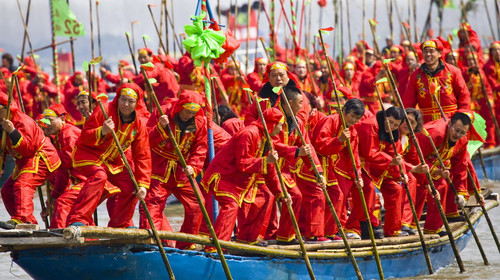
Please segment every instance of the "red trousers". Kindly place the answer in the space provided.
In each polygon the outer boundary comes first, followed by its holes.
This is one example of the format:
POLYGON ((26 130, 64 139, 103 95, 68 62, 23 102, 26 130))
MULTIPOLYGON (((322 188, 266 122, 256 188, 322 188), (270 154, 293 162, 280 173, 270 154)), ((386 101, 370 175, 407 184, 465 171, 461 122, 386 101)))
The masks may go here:
POLYGON ((37 221, 33 214, 34 207, 33 202, 34 194, 37 187, 44 184, 45 181, 49 176, 51 174, 43 160, 40 160, 37 174, 31 173, 23 173, 14 181, 10 176, 1 189, 1 194, 3 202, 12 220, 13 218, 23 223, 28 223, 37 224, 37 221))
MULTIPOLYGON (((457 206, 455 202, 455 196, 453 192, 447 183, 445 179, 441 178, 433 181, 436 189, 440 193, 441 199, 441 204, 446 216, 449 217, 457 216, 458 214, 457 206)), ((427 233, 436 233, 440 231, 443 224, 437 205, 435 203, 434 199, 429 192, 427 195, 427 214, 424 226, 424 231, 427 233)))
POLYGON ((301 212, 304 218, 304 234, 307 240, 313 237, 323 237, 325 234, 325 198, 320 186, 315 182, 304 180, 299 177, 296 177, 297 185, 299 189, 302 194, 302 199, 301 212))
POLYGON ((399 183, 393 179, 385 178, 382 183, 380 189, 384 199, 385 216, 384 227, 384 236, 397 236, 400 232, 402 225, 403 198, 406 196, 403 186, 399 183))
MULTIPOLYGON (((410 204, 410 200, 409 200, 407 195, 406 190, 403 189, 403 198, 402 221, 402 225, 407 226, 411 226, 413 223, 413 215, 410 204)), ((415 177, 409 172, 407 173, 408 179, 408 184, 407 184, 414 207, 416 206, 417 190, 417 182, 415 177)), ((417 214, 418 216, 418 211, 417 214)))
POLYGON ((114 175, 110 173, 106 166, 100 166, 90 165, 78 168, 78 172, 87 178, 67 218, 67 224, 69 225, 76 222, 80 222, 89 225, 93 224, 93 218, 92 216, 100 202, 107 181, 120 188, 121 192, 114 196, 112 202, 107 204, 110 218, 108 225, 110 227, 125 228, 133 225, 132 219, 136 205, 138 201, 135 195, 135 188, 127 171, 124 171, 114 175))
MULTIPOLYGON (((360 228, 359 221, 366 221, 366 216, 364 212, 363 207, 359 193, 358 188, 352 188, 351 190, 352 204, 353 206, 345 227, 347 231, 348 230, 360 234, 360 228)), ((372 183, 370 178, 366 175, 365 171, 362 172, 363 186, 363 192, 364 196, 367 206, 372 226, 378 226, 380 222, 378 218, 374 215, 375 205, 375 199, 376 195, 375 191, 375 187, 372 183)))
MULTIPOLYGON (((182 187, 178 187, 176 181, 172 175, 167 182, 167 184, 155 179, 152 179, 150 188, 148 191, 145 201, 156 228, 162 230, 173 231, 163 211, 165 207, 166 201, 169 195, 172 194, 184 205, 184 221, 179 232, 182 232, 197 235, 203 220, 203 216, 194 192, 189 182, 182 187)), ((148 220, 141 206, 140 209, 140 228, 149 228, 148 220)), ((176 247, 180 249, 184 249, 191 246, 193 243, 181 242, 177 242, 176 247)), ((201 196, 201 193, 197 185, 196 187, 201 196)), ((202 196, 202 200, 204 204, 204 200, 202 196)))
POLYGON ((271 212, 275 203, 274 195, 269 191, 265 184, 258 184, 257 192, 253 203, 243 202, 237 216, 238 222, 238 230, 237 241, 248 243, 256 242, 259 238, 263 239, 265 237, 265 233, 271 217, 271 212))
MULTIPOLYGON (((68 226, 67 219, 68 215, 80 192, 80 188, 73 188, 66 191, 62 195, 58 197, 53 206, 53 213, 52 218, 50 224, 50 229, 59 228, 64 228, 68 226)), ((111 193, 105 189, 98 204, 102 203, 105 199, 109 198, 107 202, 114 201, 114 199, 110 198, 115 193, 111 193)), ((91 222, 90 226, 95 226, 95 221, 91 222)), ((114 207, 108 207, 109 208, 114 209, 114 207)))
MULTIPOLYGON (((355 187, 354 180, 345 178, 341 176, 337 176, 337 180, 338 184, 327 188, 329 196, 342 226, 344 228, 347 220, 347 200, 349 196, 350 191, 355 187)), ((325 214, 325 232, 326 236, 331 236, 335 235, 338 231, 338 227, 328 204, 324 204, 326 205, 325 214)))
MULTIPOLYGON (((276 239, 282 241, 290 241, 295 238, 295 231, 291 219, 290 214, 287 208, 287 206, 283 201, 281 209, 281 216, 279 221, 279 225, 278 229, 276 233, 276 239)), ((302 194, 297 186, 290 188, 286 188, 292 200, 292 206, 295 217, 298 217, 301 208, 302 200, 302 194)))
POLYGON ((217 196, 215 197, 219 204, 220 208, 219 213, 215 222, 214 228, 216 235, 219 240, 230 241, 231 237, 236 221, 238 215, 239 207, 238 203, 232 198, 224 196, 217 196))

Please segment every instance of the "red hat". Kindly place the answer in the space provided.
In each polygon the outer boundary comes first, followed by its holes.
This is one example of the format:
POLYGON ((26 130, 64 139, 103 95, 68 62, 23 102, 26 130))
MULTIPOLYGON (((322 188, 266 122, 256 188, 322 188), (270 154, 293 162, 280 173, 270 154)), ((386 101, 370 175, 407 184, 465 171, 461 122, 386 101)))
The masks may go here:
POLYGON ((51 106, 43 111, 43 117, 52 116, 61 117, 66 115, 67 113, 63 105, 61 104, 55 104, 51 106))
POLYGON ((500 41, 495 41, 491 43, 489 48, 492 49, 490 48, 496 47, 500 47, 500 41))
MULTIPOLYGON (((0 92, 0 106, 3 107, 7 107, 8 101, 8 95, 2 92, 0 92)), ((11 100, 10 111, 13 112, 18 111, 19 109, 16 104, 16 102, 11 102, 14 100, 11 100)))
POLYGON ((444 49, 442 42, 438 39, 430 39, 425 41, 420 45, 420 49, 422 49, 422 50, 427 47, 431 47, 435 48, 440 51, 443 51, 443 47, 444 49))
MULTIPOLYGON (((278 109, 274 107, 267 109, 263 112, 264 121, 265 120, 266 121, 266 125, 269 132, 270 133, 273 131, 274 127, 280 123, 285 121, 285 118, 282 112, 278 109)), ((260 119, 259 119, 254 122, 255 126, 256 125, 262 129, 263 129, 263 125, 260 119)))
POLYGON ((151 56, 153 55, 153 51, 149 48, 140 48, 139 50, 138 48, 138 53, 141 54, 146 54, 150 56, 151 56))
POLYGON ((128 66, 131 64, 126 60, 119 60, 119 65, 122 66, 128 66))
POLYGON ((142 89, 136 84, 134 83, 124 83, 116 90, 116 95, 111 104, 113 107, 118 108, 118 102, 119 98, 122 94, 127 95, 133 97, 137 99, 137 105, 135 111, 140 115, 149 117, 149 113, 143 99, 144 93, 142 89))

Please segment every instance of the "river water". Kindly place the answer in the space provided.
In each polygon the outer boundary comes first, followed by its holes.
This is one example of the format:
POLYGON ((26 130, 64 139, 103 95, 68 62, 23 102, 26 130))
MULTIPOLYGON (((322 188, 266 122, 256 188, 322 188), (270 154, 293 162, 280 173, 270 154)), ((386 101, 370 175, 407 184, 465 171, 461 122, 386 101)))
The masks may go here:
MULTIPOLYGON (((467 247, 460 253, 466 269, 466 273, 459 273, 459 269, 456 262, 446 268, 440 270, 431 276, 427 275, 415 278, 403 278, 406 279, 417 279, 421 280, 428 279, 486 279, 495 280, 500 279, 500 254, 497 249, 486 221, 482 219, 476 230, 489 261, 491 265, 485 266, 478 249, 473 239, 469 242, 467 247)), ((24 272, 20 267, 11 261, 10 253, 0 253, 0 280, 27 279, 32 279, 29 275, 24 272)), ((165 211, 174 230, 179 230, 181 224, 183 219, 183 210, 181 204, 174 204, 166 207, 165 211)), ((498 235, 500 235, 500 206, 488 212, 498 235)), ((98 207, 99 225, 105 225, 109 219, 104 203, 98 207)), ((0 220, 8 220, 9 217, 0 199, 0 220)), ((35 213, 40 213, 40 205, 37 197, 35 200, 35 213)), ((495 192, 500 192, 500 183, 492 189, 495 192)), ((138 210, 134 218, 135 223, 138 224, 138 210)), ((41 220, 37 214, 37 219, 41 220)))

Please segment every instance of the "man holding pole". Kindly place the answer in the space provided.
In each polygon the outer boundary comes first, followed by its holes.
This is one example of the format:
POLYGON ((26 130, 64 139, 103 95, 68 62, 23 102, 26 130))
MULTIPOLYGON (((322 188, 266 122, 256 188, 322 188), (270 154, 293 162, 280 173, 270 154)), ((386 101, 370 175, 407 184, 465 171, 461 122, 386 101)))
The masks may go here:
MULTIPOLYGON (((441 197, 441 203, 448 219, 448 221, 460 219, 457 208, 457 204, 464 206, 468 197, 467 184, 467 158, 469 158, 469 154, 467 150, 468 137, 463 137, 471 134, 474 131, 468 132, 472 125, 471 113, 461 112, 456 112, 449 121, 441 119, 424 124, 424 133, 417 135, 423 154, 429 167, 434 184, 441 197), (438 150, 439 154, 447 169, 443 170, 440 165, 439 160, 434 154, 433 148, 429 138, 425 134, 430 136, 438 150), (458 194, 456 201, 455 196, 446 180, 447 178, 451 179, 455 187, 458 194)), ((443 223, 434 200, 429 192, 427 196, 428 207, 426 220, 424 226, 424 233, 437 233, 444 236, 447 233, 440 233, 443 223)))
POLYGON ((86 181, 81 190, 68 216, 68 225, 80 226, 93 224, 92 215, 97 208, 107 180, 120 188, 121 192, 108 207, 110 218, 108 226, 122 228, 133 226, 132 216, 138 199, 144 199, 146 192, 149 187, 151 174, 151 154, 149 146, 149 139, 145 120, 149 115, 143 101, 143 91, 138 85, 125 83, 117 91, 116 97, 107 107, 107 112, 110 117, 106 120, 101 109, 97 108, 86 123, 73 151, 73 167, 78 168, 78 172, 87 177, 86 181), (123 150, 131 150, 134 168, 134 174, 140 189, 136 192, 135 187, 127 171, 118 149, 112 138, 112 129, 119 135, 119 140, 123 150))
POLYGON ((15 159, 15 168, 13 173, 2 187, 1 194, 4 204, 11 218, 8 222, 0 222, 0 228, 7 229, 14 229, 17 224, 26 223, 37 224, 37 220, 33 215, 33 199, 36 188, 44 183, 47 178, 60 166, 61 162, 56 150, 32 118, 25 114, 23 114, 13 101, 8 109, 8 97, 5 93, 0 93, 0 112, 1 134, 6 133, 7 137, 2 137, 6 142, 2 143, 5 147, 5 151, 9 152, 15 159))

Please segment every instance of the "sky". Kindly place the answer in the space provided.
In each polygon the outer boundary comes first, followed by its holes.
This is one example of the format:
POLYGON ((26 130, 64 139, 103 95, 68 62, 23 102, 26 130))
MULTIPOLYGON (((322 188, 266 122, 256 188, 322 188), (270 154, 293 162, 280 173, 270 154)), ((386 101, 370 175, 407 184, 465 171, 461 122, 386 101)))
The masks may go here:
MULTIPOLYGON (((136 49, 143 46, 142 34, 152 38, 147 44, 156 52, 159 42, 147 5, 152 4, 158 6, 152 8, 156 20, 159 25, 161 0, 100 0, 98 6, 101 35, 101 41, 103 61, 109 64, 115 70, 119 59, 131 60, 125 34, 132 31, 131 23, 137 21, 134 25, 134 40, 136 49)), ((29 0, 0 0, 0 47, 6 52, 16 55, 21 53, 24 28, 17 3, 18 1, 25 16, 29 0)), ((49 45, 51 41, 51 32, 49 6, 49 0, 32 0, 28 28, 33 49, 49 45)), ((82 61, 92 59, 91 50, 89 5, 90 1, 80 0, 69 0, 70 7, 78 20, 85 25, 86 35, 74 41, 76 69, 81 70, 82 61)), ((306 7, 305 19, 302 25, 304 37, 307 33, 316 33, 319 27, 334 26, 334 14, 333 1, 327 1, 326 8, 319 8, 317 1, 313 0, 306 7), (311 18, 311 31, 308 30, 309 7, 312 7, 311 18)), ((375 17, 379 23, 377 27, 377 40, 381 49, 385 45, 384 38, 390 35, 388 11, 386 4, 391 0, 366 0, 365 14, 366 20, 375 17)), ((171 12, 174 16, 175 33, 183 33, 183 26, 190 23, 190 16, 194 14, 197 0, 174 0, 171 12)), ((468 14, 470 23, 477 32, 483 42, 490 42, 491 32, 487 20, 484 1, 477 1, 477 11, 468 14)), ((363 0, 349 0, 351 45, 362 38, 363 0)), ((444 36, 450 33, 459 25, 459 9, 445 9, 443 19, 444 36)), ((344 24, 336 26, 337 38, 340 38, 340 30, 343 30, 343 47, 346 52, 349 48, 346 0, 339 0, 343 6, 342 20, 344 24)), ((423 28, 431 0, 417 0, 417 29, 423 28)), ((39 61, 45 69, 50 68, 52 52, 48 49, 39 52, 39 61)), ((402 19, 407 22, 408 14, 408 0, 393 0, 397 3, 402 19)), ((259 35, 268 38, 269 30, 266 18, 262 12, 259 24, 259 35)), ((93 0, 94 28, 94 40, 95 56, 98 56, 96 8, 93 0)), ((498 32, 494 10, 494 1, 486 1, 492 18, 494 31, 498 32)), ((280 44, 284 45, 284 34, 289 37, 289 30, 284 33, 285 23, 283 18, 278 34, 280 44)), ((227 8, 231 2, 240 5, 248 2, 245 0, 220 0, 221 8, 227 8)), ((438 29, 437 8, 433 7, 432 26, 437 36, 438 29)), ((300 17, 303 0, 294 0, 295 5, 300 4, 297 14, 298 30, 300 30, 300 17)), ((400 25, 395 10, 393 16, 395 34, 399 34, 400 25)), ((366 40, 372 45, 373 38, 366 22, 366 40)), ((333 52, 333 33, 324 38, 331 47, 330 52, 333 52)), ((290 0, 283 0, 287 13, 290 18, 290 0)), ((70 51, 70 44, 65 44, 57 47, 63 51, 70 51)), ((210 3, 216 15, 217 0, 211 0, 210 3)), ((281 2, 276 0, 276 16, 278 17, 281 2)), ((223 15, 219 22, 224 24, 228 21, 223 15)), ((69 39, 64 37, 56 37, 57 42, 69 39)), ((264 0, 267 10, 271 0, 264 0)), ((169 48, 173 50, 173 43, 171 38, 169 48)), ((395 41, 399 43, 399 35, 395 35, 395 41)), ((460 0, 452 0, 458 5, 460 0)), ((409 24, 414 25, 413 17, 409 24)), ((171 0, 167 1, 170 9, 171 0)), ((256 45, 252 41, 251 48, 256 45)), ((245 59, 242 54, 239 59, 245 59)), ((339 47, 334 50, 338 53, 339 47)))

